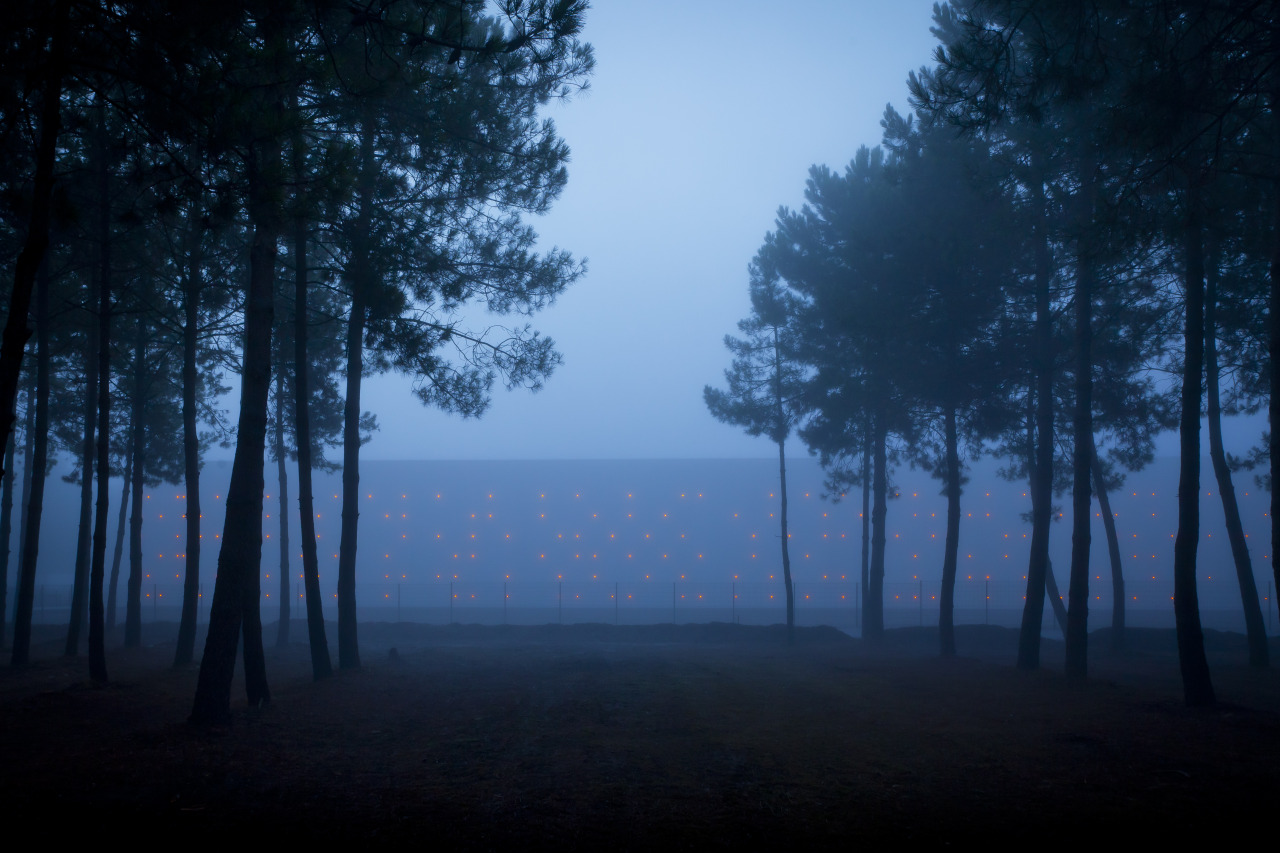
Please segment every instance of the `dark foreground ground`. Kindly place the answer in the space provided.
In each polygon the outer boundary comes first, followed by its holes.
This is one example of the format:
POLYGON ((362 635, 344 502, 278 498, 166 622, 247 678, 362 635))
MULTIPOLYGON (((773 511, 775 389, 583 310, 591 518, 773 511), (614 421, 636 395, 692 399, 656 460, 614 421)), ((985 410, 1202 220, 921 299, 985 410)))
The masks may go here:
POLYGON ((879 651, 829 629, 803 629, 790 649, 778 629, 723 625, 487 627, 374 624, 360 628, 364 668, 313 684, 305 644, 267 652, 274 702, 262 711, 247 711, 237 685, 234 726, 206 731, 186 725, 197 669, 171 669, 172 644, 111 653, 112 686, 89 687, 86 662, 57 659, 58 640, 36 647, 42 661, 23 671, 0 671, 0 809, 10 826, 104 839, 180 833, 181 843, 214 837, 433 842, 447 848, 705 849, 756 846, 846 847, 864 841, 913 846, 967 842, 1055 846, 1066 838, 1096 844, 1118 829, 1126 839, 1239 841, 1269 830, 1280 780, 1280 675, 1248 670, 1240 637, 1210 633, 1208 640, 1220 705, 1209 711, 1183 708, 1171 632, 1134 631, 1129 652, 1109 655, 1106 635, 1096 635, 1088 683, 1068 684, 1060 673, 1061 645, 1046 641, 1044 670, 1027 674, 1012 669, 1016 632, 997 628, 961 628, 961 659, 938 660, 929 630, 894 631, 879 651))

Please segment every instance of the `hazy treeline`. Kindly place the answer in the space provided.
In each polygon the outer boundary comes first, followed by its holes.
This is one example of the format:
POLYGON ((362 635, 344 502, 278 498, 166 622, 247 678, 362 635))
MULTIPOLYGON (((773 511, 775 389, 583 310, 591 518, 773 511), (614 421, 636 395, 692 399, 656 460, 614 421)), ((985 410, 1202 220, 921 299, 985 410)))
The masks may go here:
MULTIPOLYGON (((1221 438, 1221 415, 1275 406, 1280 325, 1280 162, 1274 155, 1280 132, 1280 26, 1265 3, 1110 0, 1084 3, 1040 3, 1033 0, 962 0, 935 6, 935 61, 910 75, 911 115, 885 110, 881 145, 860 150, 842 173, 814 166, 801 210, 782 209, 749 269, 752 314, 726 342, 734 355, 726 390, 706 389, 712 414, 777 442, 783 483, 783 565, 787 577, 784 440, 793 428, 827 466, 835 490, 861 486, 864 524, 864 633, 873 639, 882 629, 886 503, 894 463, 923 464, 941 480, 948 503, 940 630, 942 654, 955 653, 952 611, 966 457, 988 451, 1006 459, 1006 475, 1030 483, 1033 528, 1018 665, 1038 667, 1044 600, 1060 600, 1047 554, 1055 495, 1070 495, 1071 548, 1065 620, 1068 674, 1085 676, 1089 559, 1094 496, 1110 543, 1113 642, 1124 640, 1124 582, 1109 492, 1152 457, 1154 435, 1177 425, 1181 438, 1180 499, 1174 570, 1179 645, 1188 704, 1213 702, 1200 628, 1195 579, 1202 415, 1207 415, 1214 472, 1228 522, 1254 665, 1267 665, 1266 633, 1232 484, 1232 465, 1221 438)), ((1270 471, 1274 431, 1244 461, 1270 471)))
MULTIPOLYGON (((339 566, 339 664, 358 666, 354 593, 359 447, 373 422, 360 408, 361 377, 392 369, 411 375, 420 401, 468 416, 482 412, 494 382, 536 388, 560 360, 552 342, 524 323, 501 320, 538 311, 581 274, 582 265, 562 250, 539 251, 524 215, 545 211, 564 186, 568 149, 538 107, 584 87, 594 58, 577 36, 587 4, 578 0, 386 0, 382 2, 245 2, 192 6, 58 0, 13 6, 0 45, 0 251, 14 283, 0 356, 0 405, 9 445, 0 511, 0 539, 12 524, 13 414, 22 411, 26 462, 12 662, 27 662, 44 475, 54 452, 64 449, 81 492, 74 598, 65 651, 76 655, 87 627, 91 676, 107 679, 103 632, 115 609, 115 571, 106 579, 107 509, 133 501, 124 617, 126 645, 140 642, 142 487, 161 480, 183 484, 186 493, 185 596, 176 663, 192 660, 200 569, 199 459, 209 440, 235 441, 235 450, 194 720, 227 718, 231 674, 241 636, 250 703, 267 702, 259 607, 264 465, 268 450, 280 468, 280 513, 289 513, 285 461, 296 458, 309 635, 317 678, 331 668, 320 607, 310 478, 312 467, 342 464, 344 505, 339 566), (210 408, 230 371, 239 375, 240 401, 235 421, 210 408), (123 477, 125 493, 109 498, 106 489, 112 475, 123 477)), ((283 594, 278 642, 287 642, 289 594, 283 594)), ((283 541, 281 583, 288 585, 288 542, 283 541)), ((0 590, 9 569, 0 555, 0 590)))

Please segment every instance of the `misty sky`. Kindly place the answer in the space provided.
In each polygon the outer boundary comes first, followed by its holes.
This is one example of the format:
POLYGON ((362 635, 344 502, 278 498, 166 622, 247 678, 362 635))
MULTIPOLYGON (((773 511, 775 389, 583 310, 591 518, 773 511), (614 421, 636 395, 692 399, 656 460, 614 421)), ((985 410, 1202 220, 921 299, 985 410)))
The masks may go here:
POLYGON ((410 395, 408 379, 388 376, 366 381, 363 407, 376 413, 382 428, 361 454, 370 459, 630 458, 768 456, 772 445, 712 420, 702 401, 703 385, 721 383, 730 358, 722 339, 748 311, 747 266, 772 224, 779 205, 799 206, 809 165, 821 162, 842 169, 861 144, 877 144, 886 102, 906 112, 906 73, 931 60, 931 0, 811 0, 786 4, 716 0, 639 2, 595 0, 583 35, 596 49, 597 67, 588 92, 548 111, 572 150, 569 185, 548 216, 532 220, 544 247, 559 246, 589 260, 588 275, 531 322, 556 341, 565 361, 540 393, 496 391, 491 409, 477 422, 427 410, 410 395))

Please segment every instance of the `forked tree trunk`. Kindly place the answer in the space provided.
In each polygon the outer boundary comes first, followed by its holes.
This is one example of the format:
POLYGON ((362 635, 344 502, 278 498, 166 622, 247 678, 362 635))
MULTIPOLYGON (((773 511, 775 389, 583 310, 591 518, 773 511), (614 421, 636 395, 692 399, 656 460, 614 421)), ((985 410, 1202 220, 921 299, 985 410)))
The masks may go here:
POLYGON ((1091 471, 1106 536, 1111 573, 1113 598, 1111 647, 1113 651, 1121 650, 1125 643, 1125 620, 1126 612, 1125 589, 1122 562, 1114 514, 1111 508, 1103 470, 1097 453, 1096 440, 1092 444, 1091 471))
POLYGON ((30 640, 34 603, 35 580, 47 463, 49 382, 49 277, 46 264, 41 267, 37 289, 37 375, 36 414, 33 439, 34 449, 30 503, 26 515, 26 533, 18 583, 13 644, 11 662, 15 666, 24 666, 30 662, 30 640))
POLYGON ((129 442, 122 480, 121 493, 113 551, 113 556, 108 585, 106 608, 106 630, 113 630, 117 623, 118 584, 122 565, 128 507, 130 503, 134 463, 132 442, 129 442))
POLYGON ((1215 704, 1215 696, 1204 651, 1195 574, 1199 528, 1201 378, 1203 370, 1204 320, 1204 267, 1198 191, 1193 179, 1187 198, 1188 213, 1184 236, 1185 260, 1185 303, 1184 366, 1182 381, 1180 436, 1180 469, 1178 499, 1178 525, 1174 549, 1175 613, 1180 664, 1186 705, 1196 707, 1215 704))
MULTIPOLYGON (((312 444, 309 413, 310 397, 310 364, 308 355, 307 242, 306 221, 300 212, 294 222, 295 299, 294 342, 295 444, 297 448, 300 527, 308 634, 314 680, 319 680, 332 674, 332 665, 327 642, 319 584, 312 479, 312 444)), ((292 150, 295 179, 301 184, 302 162, 300 134, 295 134, 292 150)))
POLYGON ((1269 647, 1260 602, 1233 482, 1225 451, 1221 428, 1221 407, 1216 337, 1217 269, 1216 258, 1207 267, 1207 290, 1205 298, 1205 364, 1207 387, 1207 415, 1210 455, 1222 505, 1245 617, 1250 665, 1256 667, 1269 667, 1269 647))
POLYGON ((227 723, 230 719, 230 693, 240 635, 243 626, 246 691, 250 707, 260 707, 269 701, 261 634, 260 607, 260 578, 263 513, 264 462, 270 382, 274 279, 280 218, 269 176, 279 175, 280 147, 269 139, 250 170, 249 215, 254 229, 250 255, 250 276, 246 295, 243 371, 236 447, 226 505, 226 514, 207 634, 190 722, 203 725, 227 723))

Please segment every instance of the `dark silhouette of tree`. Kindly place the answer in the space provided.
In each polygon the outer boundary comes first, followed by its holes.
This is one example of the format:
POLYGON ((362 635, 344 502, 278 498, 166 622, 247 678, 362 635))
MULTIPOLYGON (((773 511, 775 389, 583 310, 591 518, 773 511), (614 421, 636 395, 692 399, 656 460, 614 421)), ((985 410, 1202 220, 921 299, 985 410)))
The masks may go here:
POLYGON ((789 644, 794 642, 794 588, 790 564, 785 443, 802 414, 799 408, 802 391, 803 372, 788 347, 789 325, 796 311, 764 251, 751 262, 749 287, 752 315, 738 324, 744 338, 725 337, 725 344, 734 357, 731 367, 725 371, 727 390, 705 386, 704 401, 714 417, 723 422, 744 428, 749 435, 767 437, 778 446, 780 502, 780 536, 783 577, 786 594, 786 616, 789 644))

